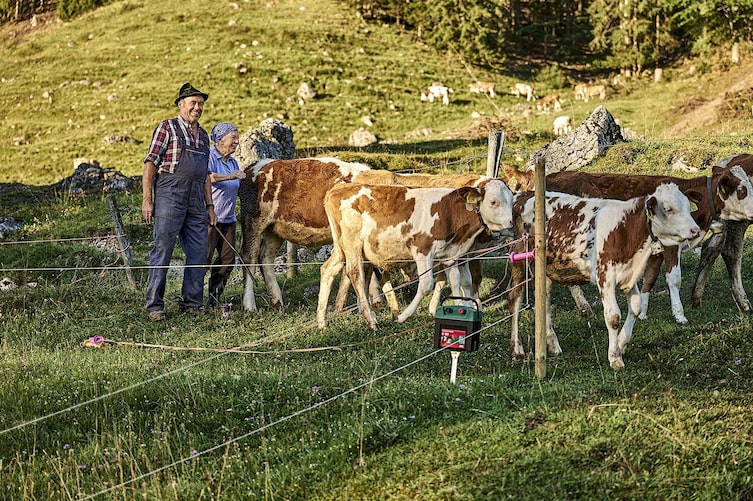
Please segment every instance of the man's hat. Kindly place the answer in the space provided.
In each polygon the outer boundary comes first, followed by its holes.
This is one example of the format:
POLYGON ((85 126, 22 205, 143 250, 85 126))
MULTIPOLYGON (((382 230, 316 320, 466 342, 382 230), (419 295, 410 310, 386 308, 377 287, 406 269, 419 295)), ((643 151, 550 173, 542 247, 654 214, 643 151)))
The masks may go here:
POLYGON ((181 87, 178 96, 174 102, 176 106, 181 99, 193 96, 202 96, 205 101, 208 100, 209 95, 200 91, 194 87, 189 83, 184 83, 181 87))

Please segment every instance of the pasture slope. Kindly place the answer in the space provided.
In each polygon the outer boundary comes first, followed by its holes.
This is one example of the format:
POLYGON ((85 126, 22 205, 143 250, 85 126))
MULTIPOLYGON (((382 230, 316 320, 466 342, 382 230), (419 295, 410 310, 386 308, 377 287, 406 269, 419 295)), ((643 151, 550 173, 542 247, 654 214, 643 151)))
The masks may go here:
MULTIPOLYGON (((271 115, 292 125, 301 151, 370 162, 381 167, 432 166, 434 171, 484 171, 486 126, 504 123, 509 136, 503 160, 511 163, 551 140, 551 118, 505 95, 492 99, 463 92, 470 80, 496 80, 503 89, 516 78, 470 70, 451 56, 435 54, 385 26, 364 26, 330 1, 256 0, 222 3, 123 0, 68 23, 51 22, 32 31, 4 26, 0 43, 0 214, 25 222, 23 229, 0 238, 0 339, 0 499, 432 500, 567 499, 753 499, 753 362, 751 317, 734 308, 723 264, 716 263, 700 310, 687 309, 687 325, 675 324, 662 277, 654 290, 648 319, 637 324, 622 371, 612 371, 604 355, 608 342, 595 288, 585 288, 598 318, 580 318, 567 291, 554 289, 553 317, 564 354, 548 359, 547 377, 539 382, 533 371, 533 314, 524 312, 521 327, 527 357, 513 363, 503 290, 509 273, 504 259, 488 259, 481 292, 485 305, 479 351, 460 355, 457 385, 449 383, 450 357, 433 349, 434 319, 424 305, 403 325, 378 310, 380 330, 373 334, 358 315, 332 316, 324 332, 314 327, 319 263, 301 264, 296 278, 278 277, 288 304, 284 312, 270 310, 264 289, 256 288, 261 311, 251 315, 239 310, 242 292, 238 271, 226 294, 233 306, 198 317, 181 315, 170 302, 165 323, 149 323, 142 311, 150 228, 141 222, 139 190, 117 196, 134 255, 137 289, 132 289, 118 265, 106 201, 99 196, 73 197, 46 188, 70 173, 72 158, 91 157, 136 178, 151 130, 170 110, 178 86, 186 79, 210 93, 204 121, 233 120, 245 131, 271 115), (347 147, 347 136, 371 115, 376 133, 390 143, 362 150, 347 147), (457 90, 451 105, 420 103, 417 91, 439 77, 457 90), (322 96, 301 106, 294 94, 301 81, 314 81, 322 96), (95 335, 108 340, 102 348, 81 346, 95 335), (103 143, 112 134, 131 140, 103 143)), ((587 170, 666 174, 677 157, 704 171, 715 159, 751 148, 750 116, 739 111, 750 87, 750 62, 718 74, 688 76, 683 68, 667 69, 665 84, 642 83, 633 93, 616 89, 604 104, 623 124, 647 138, 616 146, 587 170)), ((697 255, 684 254, 682 298, 688 300, 697 255)), ((753 294, 753 251, 747 238, 743 257, 745 290, 753 294)), ((577 125, 596 104, 569 100, 563 105, 577 125)), ((165 297, 175 299, 181 288, 176 272, 165 297)), ((403 303, 413 295, 409 286, 399 297, 403 303)))

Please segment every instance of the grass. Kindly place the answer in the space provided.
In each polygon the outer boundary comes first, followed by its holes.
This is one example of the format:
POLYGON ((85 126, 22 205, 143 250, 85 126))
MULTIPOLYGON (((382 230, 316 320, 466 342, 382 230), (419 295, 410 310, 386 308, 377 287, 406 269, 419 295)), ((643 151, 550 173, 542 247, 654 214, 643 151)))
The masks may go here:
MULTIPOLYGON (((688 299, 697 255, 683 255, 688 325, 675 324, 661 278, 651 299, 649 319, 638 323, 621 372, 611 371, 606 358, 607 341, 599 304, 593 321, 579 318, 565 289, 553 291, 554 318, 564 355, 548 359, 547 378, 539 382, 533 369, 533 313, 522 314, 527 361, 511 362, 505 301, 492 301, 485 307, 480 350, 460 355, 457 385, 449 383, 450 357, 433 349, 433 319, 424 306, 403 326, 379 311, 380 332, 371 332, 358 314, 332 318, 326 332, 314 328, 318 265, 304 265, 296 278, 279 277, 287 303, 285 312, 270 311, 264 289, 256 290, 262 311, 252 315, 241 311, 242 285, 235 280, 226 291, 233 308, 196 318, 177 313, 178 279, 168 284, 168 317, 165 323, 149 323, 143 312, 144 273, 152 230, 140 220, 140 192, 117 195, 126 230, 133 245, 138 291, 131 288, 113 253, 83 239, 100 239, 112 233, 106 200, 99 196, 71 197, 48 186, 71 173, 73 157, 96 157, 105 165, 137 177, 149 137, 157 121, 169 115, 176 90, 185 79, 210 93, 204 124, 232 119, 245 131, 266 117, 277 117, 292 125, 300 154, 336 154, 347 160, 364 160, 380 168, 485 171, 485 135, 470 117, 473 111, 507 124, 506 164, 552 140, 549 115, 525 114, 510 95, 491 100, 462 91, 472 78, 496 80, 502 88, 516 78, 469 69, 453 57, 434 53, 386 27, 361 25, 332 2, 238 2, 239 8, 169 0, 161 3, 117 1, 70 23, 48 26, 36 34, 1 37, 0 128, 0 181, 1 194, 2 215, 25 221, 22 230, 0 242, 0 269, 19 286, 0 295, 0 499, 490 499, 749 499, 753 497, 751 399, 750 317, 736 312, 723 264, 717 261, 700 310, 690 309, 688 299), (365 113, 374 117, 377 136, 395 141, 365 149, 348 148, 346 139, 365 113), (457 89, 451 107, 419 103, 417 91, 438 77, 457 89), (294 93, 301 81, 312 81, 322 95, 300 107, 294 93), (113 341, 103 348, 82 348, 82 341, 99 334, 113 341), (105 145, 103 136, 118 133, 134 140, 105 145), (244 354, 203 351, 232 347, 261 352, 244 354), (128 342, 191 348, 179 350, 136 347, 128 342), (431 127, 430 136, 406 140, 406 133, 431 127)), ((674 98, 714 87, 711 79, 684 79, 680 69, 666 71, 668 82, 614 95, 605 106, 626 125, 648 139, 617 145, 588 170, 665 174, 678 154, 699 168, 750 145, 746 121, 720 120, 715 129, 669 138, 662 133, 681 113, 674 98)), ((486 262, 485 296, 506 275, 503 260, 486 262)), ((577 122, 587 117, 595 103, 569 102, 566 109, 577 122)), ((753 288, 749 239, 743 257, 743 281, 749 293, 753 288)))

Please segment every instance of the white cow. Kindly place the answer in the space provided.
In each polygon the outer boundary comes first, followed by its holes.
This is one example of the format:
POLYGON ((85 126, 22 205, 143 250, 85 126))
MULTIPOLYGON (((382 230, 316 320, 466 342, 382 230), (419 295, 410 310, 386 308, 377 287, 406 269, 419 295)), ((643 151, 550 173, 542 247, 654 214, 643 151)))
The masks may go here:
POLYGON ((563 115, 555 118, 553 122, 553 126, 554 134, 558 136, 565 134, 572 131, 571 119, 570 116, 563 115))
POLYGON ((435 82, 424 91, 423 91, 420 97, 421 101, 427 101, 432 102, 436 99, 441 99, 444 105, 449 105, 449 94, 455 91, 451 88, 446 86, 439 82, 435 82))
POLYGON ((514 86, 510 87, 510 92, 517 97, 525 96, 527 101, 531 101, 536 99, 535 96, 534 89, 531 85, 523 83, 516 83, 514 86))

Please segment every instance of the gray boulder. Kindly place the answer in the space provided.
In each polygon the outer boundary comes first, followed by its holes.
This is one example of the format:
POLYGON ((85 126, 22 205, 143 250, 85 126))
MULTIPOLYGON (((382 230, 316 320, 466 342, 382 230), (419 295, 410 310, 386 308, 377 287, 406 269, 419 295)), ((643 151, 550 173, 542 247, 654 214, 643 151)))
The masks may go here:
POLYGON ((620 142, 625 142, 621 131, 610 112, 601 104, 594 111, 578 128, 560 136, 548 145, 534 153, 526 165, 526 169, 533 169, 539 160, 543 160, 547 173, 569 170, 577 170, 589 164, 602 155, 612 146, 620 142))

